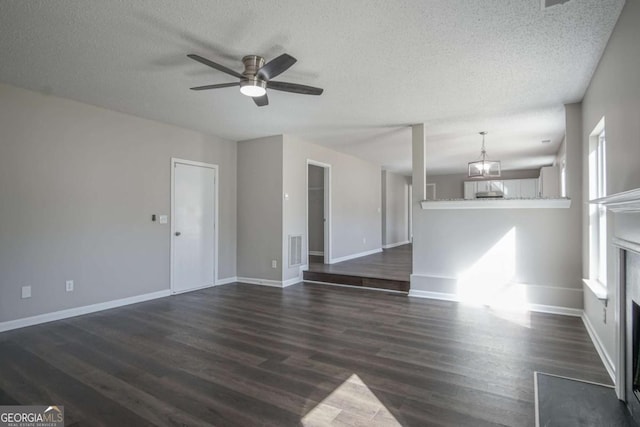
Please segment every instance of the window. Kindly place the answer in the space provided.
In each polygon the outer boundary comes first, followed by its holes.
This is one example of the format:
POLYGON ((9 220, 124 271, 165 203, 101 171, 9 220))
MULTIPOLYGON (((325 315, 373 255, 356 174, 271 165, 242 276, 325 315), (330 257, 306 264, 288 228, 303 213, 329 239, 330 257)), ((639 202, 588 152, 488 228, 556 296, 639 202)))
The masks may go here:
MULTIPOLYGON (((606 209, 603 205, 595 204, 590 204, 589 211, 589 249, 590 271, 590 279, 598 281, 602 285, 606 286, 607 239, 606 209)), ((606 141, 604 125, 604 117, 591 135, 590 142, 589 165, 589 197, 591 200, 601 198, 606 196, 606 141)))
POLYGON ((566 160, 563 159, 561 163, 560 174, 561 195, 561 197, 567 197, 567 193, 566 188, 567 187, 566 180, 566 160))

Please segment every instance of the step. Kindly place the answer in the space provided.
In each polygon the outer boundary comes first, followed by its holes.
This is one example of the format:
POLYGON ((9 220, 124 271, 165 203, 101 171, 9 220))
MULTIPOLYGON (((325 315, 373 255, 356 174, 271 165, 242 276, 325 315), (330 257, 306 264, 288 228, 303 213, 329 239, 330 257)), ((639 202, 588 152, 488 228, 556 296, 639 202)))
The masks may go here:
POLYGON ((314 271, 303 271, 303 280, 335 284, 382 289, 404 292, 409 292, 411 282, 407 281, 352 275, 320 272, 314 271))

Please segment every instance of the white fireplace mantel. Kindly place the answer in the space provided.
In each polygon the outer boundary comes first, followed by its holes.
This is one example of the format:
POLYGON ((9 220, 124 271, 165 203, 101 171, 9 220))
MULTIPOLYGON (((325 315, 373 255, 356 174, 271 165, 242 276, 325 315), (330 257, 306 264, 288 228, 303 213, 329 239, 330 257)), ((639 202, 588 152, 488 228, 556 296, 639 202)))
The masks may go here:
POLYGON ((614 194, 597 199, 590 200, 590 204, 600 204, 606 206, 607 209, 616 212, 640 212, 640 188, 614 194))
MULTIPOLYGON (((617 335, 617 368, 613 368, 615 380, 616 394, 620 400, 626 401, 627 397, 627 344, 627 307, 628 289, 625 283, 624 258, 625 251, 640 253, 640 242, 633 238, 634 241, 627 240, 625 234, 620 235, 612 236, 611 241, 612 245, 617 248, 615 261, 616 269, 617 283, 614 289, 617 301, 615 311, 617 335)), ((621 192, 589 201, 590 204, 596 204, 604 206, 608 210, 615 213, 640 213, 640 187, 627 191, 621 192)))

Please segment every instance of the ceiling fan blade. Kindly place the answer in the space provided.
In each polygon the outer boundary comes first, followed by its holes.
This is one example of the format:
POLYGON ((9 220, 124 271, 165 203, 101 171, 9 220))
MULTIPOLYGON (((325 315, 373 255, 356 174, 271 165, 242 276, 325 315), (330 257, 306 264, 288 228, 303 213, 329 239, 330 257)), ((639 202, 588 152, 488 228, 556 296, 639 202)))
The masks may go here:
POLYGON ((270 89, 294 93, 310 95, 320 95, 323 93, 323 89, 304 85, 292 83, 276 81, 268 81, 266 86, 270 89))
POLYGON ((293 57, 285 53, 272 60, 259 69, 256 74, 257 77, 263 80, 269 80, 279 75, 285 71, 293 65, 297 60, 293 57))
POLYGON ((200 56, 195 54, 188 54, 187 56, 190 58, 203 64, 233 76, 241 79, 246 78, 241 74, 236 72, 222 65, 216 63, 200 56))
POLYGON ((195 87, 189 88, 192 90, 196 91, 214 89, 238 86, 240 85, 240 82, 236 82, 234 83, 214 84, 195 87))
POLYGON ((260 107, 268 105, 268 97, 266 93, 265 95, 258 97, 253 97, 253 99, 256 105, 260 107))

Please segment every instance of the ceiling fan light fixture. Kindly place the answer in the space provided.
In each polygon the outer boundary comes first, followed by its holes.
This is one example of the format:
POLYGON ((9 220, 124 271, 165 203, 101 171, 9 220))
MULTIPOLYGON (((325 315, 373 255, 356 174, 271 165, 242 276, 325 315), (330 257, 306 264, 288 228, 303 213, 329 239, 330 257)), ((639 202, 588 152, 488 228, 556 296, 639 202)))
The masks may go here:
POLYGON ((255 78, 240 81, 240 92, 244 95, 251 97, 260 97, 266 94, 266 82, 262 80, 255 78))

